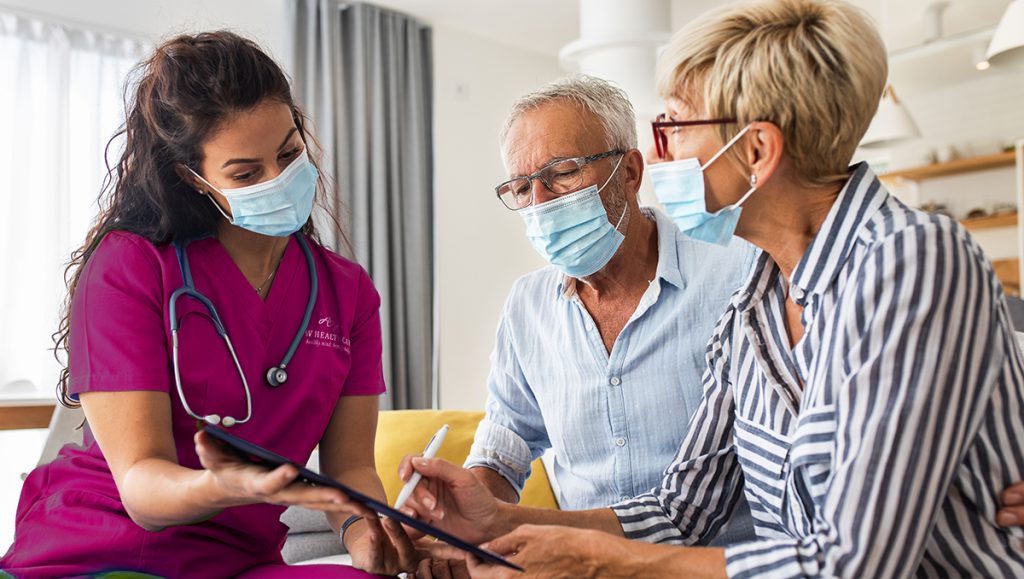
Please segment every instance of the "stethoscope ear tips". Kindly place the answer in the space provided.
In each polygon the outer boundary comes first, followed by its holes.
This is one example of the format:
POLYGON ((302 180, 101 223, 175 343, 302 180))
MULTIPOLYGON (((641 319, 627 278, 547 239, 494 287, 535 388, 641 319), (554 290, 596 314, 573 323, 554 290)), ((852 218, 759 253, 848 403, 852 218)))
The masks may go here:
POLYGON ((266 380, 269 385, 273 387, 279 387, 287 381, 288 377, 287 373, 283 367, 273 367, 268 370, 266 376, 266 380))
POLYGON ((216 414, 211 414, 203 417, 203 421, 213 426, 218 426, 229 427, 233 426, 237 423, 236 419, 230 416, 226 416, 222 418, 216 414))

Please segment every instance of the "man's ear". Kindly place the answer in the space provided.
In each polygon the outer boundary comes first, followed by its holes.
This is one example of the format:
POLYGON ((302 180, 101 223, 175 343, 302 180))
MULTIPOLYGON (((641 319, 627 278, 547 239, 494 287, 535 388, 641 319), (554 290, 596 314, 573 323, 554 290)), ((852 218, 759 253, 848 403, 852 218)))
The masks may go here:
POLYGON ((625 180, 625 190, 635 198, 638 194, 640 189, 643 177, 645 163, 643 155, 638 149, 631 149, 625 153, 620 166, 619 171, 623 173, 625 180))
POLYGON ((751 124, 743 144, 746 161, 752 175, 756 176, 758 185, 762 186, 769 180, 781 163, 785 145, 783 133, 775 124, 768 122, 755 122, 751 124))
POLYGON ((208 194, 208 186, 203 181, 199 179, 183 164, 180 163, 175 165, 175 172, 183 182, 187 184, 200 194, 208 194))

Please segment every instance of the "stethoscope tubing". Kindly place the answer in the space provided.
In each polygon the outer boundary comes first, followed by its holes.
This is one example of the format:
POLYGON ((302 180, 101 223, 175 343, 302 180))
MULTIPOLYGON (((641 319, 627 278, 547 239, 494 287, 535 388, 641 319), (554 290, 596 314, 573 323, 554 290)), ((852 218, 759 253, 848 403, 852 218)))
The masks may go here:
MULTIPOLYGON (((183 286, 174 291, 169 299, 169 312, 172 343, 172 364, 177 392, 187 415, 213 425, 220 424, 227 427, 248 422, 252 416, 252 401, 251 390, 231 340, 213 302, 195 288, 186 251, 188 243, 175 241, 174 245, 183 281, 183 286), (246 400, 246 416, 242 419, 214 414, 202 416, 193 411, 187 401, 181 379, 179 361, 179 335, 180 323, 177 316, 176 303, 184 295, 199 302, 206 310, 219 335, 226 344, 242 383, 246 400)), ((308 328, 318 293, 318 278, 316 266, 312 253, 303 235, 296 233, 294 235, 304 255, 310 278, 310 291, 302 321, 298 330, 280 364, 267 371, 268 386, 278 387, 288 379, 285 369, 290 362, 308 328), (271 380, 271 375, 284 377, 279 380, 271 380)))

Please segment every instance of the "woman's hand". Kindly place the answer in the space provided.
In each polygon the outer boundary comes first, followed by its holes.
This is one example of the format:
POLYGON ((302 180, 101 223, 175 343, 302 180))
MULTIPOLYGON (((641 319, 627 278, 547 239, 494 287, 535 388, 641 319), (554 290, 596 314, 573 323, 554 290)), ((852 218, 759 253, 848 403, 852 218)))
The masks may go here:
POLYGON ((301 482, 295 482, 298 475, 298 469, 289 463, 271 470, 242 460, 224 449, 205 432, 201 431, 194 436, 197 456, 217 491, 221 508, 262 502, 288 506, 296 505, 310 509, 328 512, 341 512, 364 516, 375 516, 373 511, 354 501, 337 489, 311 486, 301 482))
POLYGON ((396 575, 401 572, 414 573, 420 565, 421 561, 429 560, 429 553, 419 550, 406 533, 401 525, 391 519, 382 520, 376 516, 371 516, 349 527, 345 533, 346 548, 351 556, 355 568, 372 573, 387 575, 396 575))
POLYGON ((469 471, 440 459, 427 459, 411 455, 405 457, 399 467, 399 474, 403 481, 408 481, 414 470, 423 476, 402 510, 470 542, 477 544, 500 535, 506 530, 508 518, 504 511, 503 506, 485 486, 469 471))
POLYGON ((571 578, 606 576, 612 571, 605 563, 617 553, 622 553, 624 540, 599 531, 576 529, 567 527, 523 525, 513 531, 482 546, 523 567, 527 571, 520 573, 505 567, 483 562, 475 557, 469 556, 468 568, 472 577, 485 579, 508 578, 571 578))

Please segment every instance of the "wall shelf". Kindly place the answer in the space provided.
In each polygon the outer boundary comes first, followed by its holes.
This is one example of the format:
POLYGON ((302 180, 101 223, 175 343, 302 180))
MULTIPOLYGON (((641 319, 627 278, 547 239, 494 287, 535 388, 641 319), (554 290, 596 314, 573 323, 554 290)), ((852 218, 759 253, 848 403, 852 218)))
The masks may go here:
POLYGON ((996 260, 992 262, 994 271, 997 277, 1003 285, 1006 293, 1013 296, 1020 296, 1020 259, 1010 259, 996 260))
POLYGON ((884 180, 891 180, 902 179, 916 181, 922 181, 928 179, 1012 166, 1015 162, 1015 151, 1001 153, 971 158, 959 159, 953 161, 888 172, 879 177, 884 180))
POLYGON ((1018 217, 1017 213, 1004 214, 960 220, 960 223, 967 229, 973 231, 1003 227, 1015 227, 1018 223, 1018 217))

